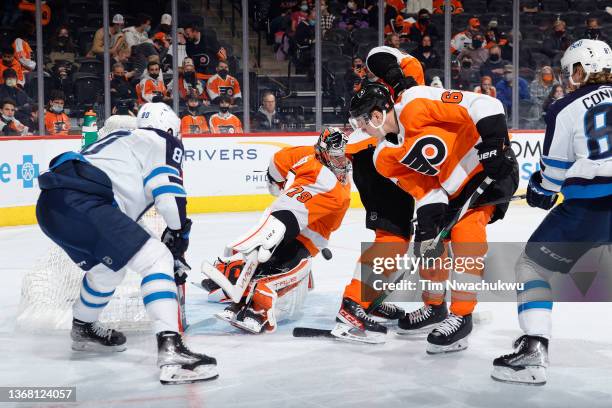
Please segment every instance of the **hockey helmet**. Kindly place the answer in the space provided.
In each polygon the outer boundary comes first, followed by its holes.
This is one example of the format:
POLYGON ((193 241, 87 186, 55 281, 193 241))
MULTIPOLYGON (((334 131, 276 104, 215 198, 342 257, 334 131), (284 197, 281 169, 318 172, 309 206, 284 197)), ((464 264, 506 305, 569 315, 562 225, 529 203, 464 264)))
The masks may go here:
POLYGON ((393 106, 393 102, 390 91, 385 85, 378 83, 370 83, 365 86, 351 98, 349 109, 349 122, 354 130, 361 129, 368 123, 371 118, 371 112, 376 109, 386 114, 393 106))
POLYGON ((341 130, 335 127, 326 127, 321 133, 315 145, 315 155, 320 162, 331 170, 336 176, 340 182, 345 183, 347 179, 347 175, 351 170, 351 166, 350 162, 346 156, 346 146, 348 142, 348 136, 341 130))
POLYGON ((139 110, 137 116, 137 122, 138 128, 143 128, 156 129, 168 133, 177 138, 181 138, 179 133, 181 121, 173 110, 167 104, 160 102, 151 102, 143 105, 139 110))
POLYGON ((603 41, 586 39, 582 39, 573 43, 565 52, 561 60, 561 65, 563 74, 573 86, 581 85, 574 82, 572 77, 576 63, 580 63, 585 72, 586 76, 584 80, 586 82, 591 74, 607 71, 612 72, 612 51, 609 45, 603 41))

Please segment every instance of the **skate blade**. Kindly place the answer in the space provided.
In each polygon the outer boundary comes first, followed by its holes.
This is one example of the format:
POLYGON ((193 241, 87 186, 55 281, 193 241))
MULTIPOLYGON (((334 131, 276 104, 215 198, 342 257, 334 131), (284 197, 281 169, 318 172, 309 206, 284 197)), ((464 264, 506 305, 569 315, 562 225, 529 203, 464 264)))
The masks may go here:
POLYGON ((184 384, 206 381, 216 379, 218 376, 218 372, 215 365, 202 365, 198 366, 193 369, 186 369, 179 365, 167 365, 160 368, 160 383, 165 385, 184 384))
POLYGON ((106 346, 98 343, 92 342, 81 342, 73 341, 71 347, 72 351, 89 352, 101 353, 118 352, 124 352, 127 348, 126 344, 114 346, 106 346))
POLYGON ((427 345, 426 352, 431 355, 451 353, 461 351, 467 349, 468 345, 467 337, 455 342, 449 345, 436 345, 428 342, 427 345))
POLYGON ((427 335, 435 328, 439 325, 439 323, 435 323, 416 329, 403 329, 398 326, 396 333, 396 334, 401 336, 422 335, 427 335))
POLYGON ((214 314, 214 315, 217 319, 230 323, 235 319, 235 314, 231 315, 231 314, 224 313, 224 311, 214 314))
POLYGON ((361 330, 352 326, 342 323, 337 323, 330 333, 335 337, 344 341, 365 343, 370 344, 382 344, 386 342, 386 335, 382 333, 378 333, 366 331, 361 330))
POLYGON ((537 386, 541 386, 545 385, 547 380, 546 375, 546 368, 539 366, 528 366, 522 369, 516 370, 508 367, 494 366, 491 376, 493 380, 506 383, 515 384, 537 386))

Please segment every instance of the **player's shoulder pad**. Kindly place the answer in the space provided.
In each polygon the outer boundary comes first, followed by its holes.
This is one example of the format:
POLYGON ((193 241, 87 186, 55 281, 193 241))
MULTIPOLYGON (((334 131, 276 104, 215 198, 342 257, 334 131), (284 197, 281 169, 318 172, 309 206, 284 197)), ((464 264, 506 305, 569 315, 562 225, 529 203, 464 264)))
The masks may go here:
POLYGON ((158 142, 164 141, 166 147, 174 148, 177 147, 184 149, 183 144, 181 140, 174 137, 168 133, 157 129, 141 128, 133 130, 133 133, 138 134, 158 142))
POLYGON ((545 120, 547 125, 555 123, 558 115, 567 107, 578 99, 599 88, 601 85, 587 85, 589 86, 584 86, 568 94, 562 98, 552 103, 546 113, 545 120))

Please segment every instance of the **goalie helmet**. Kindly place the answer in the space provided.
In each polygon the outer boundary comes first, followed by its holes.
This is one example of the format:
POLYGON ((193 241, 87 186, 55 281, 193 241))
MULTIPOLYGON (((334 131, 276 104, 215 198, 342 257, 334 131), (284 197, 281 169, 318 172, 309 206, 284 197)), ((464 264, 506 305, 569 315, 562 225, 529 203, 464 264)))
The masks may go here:
POLYGON ((561 60, 561 65, 563 73, 572 85, 576 86, 581 85, 573 81, 572 77, 576 63, 580 63, 585 72, 586 76, 583 82, 586 82, 591 74, 607 71, 608 72, 612 71, 612 50, 605 42, 597 40, 582 39, 573 43, 565 52, 561 60))
POLYGON ((318 140, 315 146, 315 156, 319 161, 333 172, 341 183, 346 183, 348 174, 351 170, 351 164, 346 155, 346 146, 348 142, 348 137, 344 132, 337 128, 333 127, 327 127, 321 132, 318 140))
POLYGON ((180 120, 174 111, 167 104, 160 102, 151 102, 143 105, 139 110, 137 116, 137 122, 138 128, 143 128, 156 129, 168 133, 177 138, 180 138, 180 120))

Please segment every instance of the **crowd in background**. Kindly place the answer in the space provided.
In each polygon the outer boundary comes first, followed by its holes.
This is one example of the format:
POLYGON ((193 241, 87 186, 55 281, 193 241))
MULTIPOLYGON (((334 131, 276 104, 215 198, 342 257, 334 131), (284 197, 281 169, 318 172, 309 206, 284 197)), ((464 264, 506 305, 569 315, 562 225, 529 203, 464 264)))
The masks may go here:
MULTIPOLYGON (((191 12, 192 1, 182 0, 177 42, 178 84, 172 82, 172 48, 170 2, 166 0, 151 0, 145 10, 138 3, 115 2, 109 20, 110 87, 111 113, 134 114, 142 103, 160 101, 172 104, 172 88, 178 87, 183 133, 237 133, 243 131, 240 61, 230 48, 223 46, 201 16, 191 12)), ((521 0, 520 65, 516 67, 511 64, 513 44, 511 0, 452 0, 451 88, 484 93, 500 99, 509 115, 513 113, 512 89, 518 85, 521 127, 542 128, 547 107, 566 93, 560 78, 559 62, 564 50, 577 38, 590 38, 609 41, 612 20, 603 0, 521 0), (512 84, 515 70, 519 73, 518 84, 512 84)), ((43 6, 44 67, 37 67, 35 48, 34 0, 4 0, 0 7, 0 135, 24 135, 38 133, 38 117, 43 114, 46 134, 65 134, 78 128, 78 121, 86 111, 94 110, 102 117, 104 33, 100 14, 90 14, 101 5, 83 0, 48 0, 43 6), (40 107, 36 103, 37 69, 43 69, 45 105, 40 107)), ((317 17, 313 0, 256 0, 249 3, 250 26, 265 35, 277 61, 289 64, 289 74, 312 81, 314 74, 315 25, 318 17, 321 25, 325 103, 340 108, 337 121, 342 122, 348 100, 368 75, 365 59, 369 50, 378 44, 378 0, 321 0, 321 15, 317 17)), ((383 11, 385 44, 408 52, 423 63, 428 85, 443 87, 444 81, 444 0, 388 0, 383 11)), ((250 117, 253 130, 283 130, 294 115, 280 109, 282 93, 270 86, 256 90, 250 117)))

